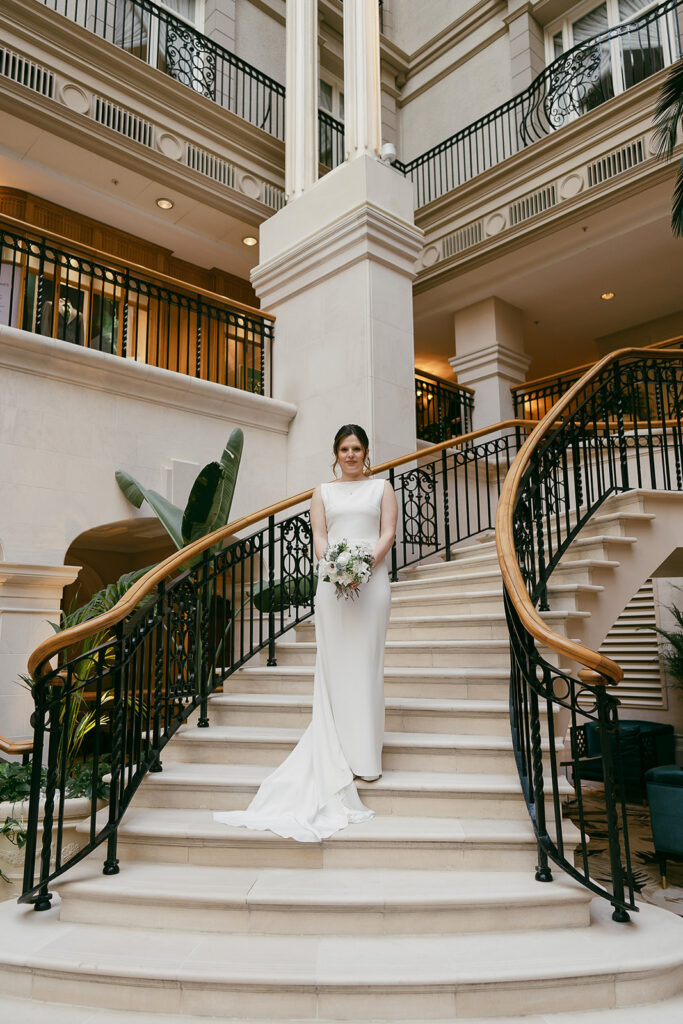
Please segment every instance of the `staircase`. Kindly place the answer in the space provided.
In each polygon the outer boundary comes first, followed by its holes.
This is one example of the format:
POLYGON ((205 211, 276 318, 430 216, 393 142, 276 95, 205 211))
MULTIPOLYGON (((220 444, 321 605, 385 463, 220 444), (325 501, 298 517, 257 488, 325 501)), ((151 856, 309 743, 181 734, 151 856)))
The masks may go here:
MULTIPOLYGON (((214 823, 211 810, 245 808, 263 778, 292 748, 310 717, 315 648, 313 623, 301 623, 294 637, 277 645, 277 668, 254 663, 236 673, 210 703, 211 728, 183 727, 166 749, 162 773, 147 775, 119 830, 120 875, 103 878, 99 851, 52 886, 59 896, 51 910, 38 914, 10 903, 0 906, 0 986, 6 1018, 26 1024, 197 1024, 202 1021, 475 1021, 571 1024, 671 1024, 683 1018, 683 926, 676 916, 645 906, 629 926, 612 923, 608 906, 557 870, 552 885, 535 882, 536 843, 520 788, 510 737, 508 701, 508 642, 494 541, 488 536, 453 550, 452 559, 407 569, 392 587, 392 615, 386 647, 386 734, 382 780, 359 784, 360 797, 378 815, 319 844, 306 844, 214 823)), ((610 584, 654 519, 638 496, 624 495, 593 518, 553 575, 547 619, 569 637, 582 637, 597 600, 622 600, 610 584)))

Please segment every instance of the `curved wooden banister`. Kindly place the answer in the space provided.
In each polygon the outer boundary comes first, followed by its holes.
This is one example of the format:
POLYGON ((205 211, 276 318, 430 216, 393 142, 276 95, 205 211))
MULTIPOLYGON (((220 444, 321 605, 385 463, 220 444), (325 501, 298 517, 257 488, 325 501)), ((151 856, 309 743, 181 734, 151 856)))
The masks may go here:
POLYGON ((586 385, 612 363, 621 359, 638 356, 652 358, 677 356, 683 358, 683 348, 658 351, 654 347, 618 349, 603 357, 566 392, 537 424, 521 448, 507 475, 502 488, 496 516, 496 546, 504 584, 522 624, 537 642, 560 654, 565 655, 601 677, 600 681, 604 683, 605 679, 617 684, 624 675, 619 665, 602 654, 558 634, 547 625, 537 611, 527 591, 517 559, 514 542, 513 519, 514 509, 520 482, 530 462, 533 453, 545 439, 547 433, 586 385))
MULTIPOLYGON (((515 385, 510 386, 510 391, 514 394, 518 392, 522 392, 530 388, 586 371, 593 367, 596 363, 590 362, 571 367, 565 370, 550 374, 515 385)), ((648 351, 664 348, 677 342, 683 342, 683 335, 679 335, 643 347, 648 351)))
POLYGON ((15 756, 26 756, 33 752, 33 738, 12 740, 0 734, 0 752, 15 756))
MULTIPOLYGON (((112 628, 129 614, 168 577, 185 567, 189 561, 215 545, 260 522, 309 500, 313 493, 313 487, 250 514, 241 517, 201 538, 169 556, 152 569, 133 585, 112 609, 52 636, 41 643, 30 656, 28 662, 29 673, 35 680, 38 668, 62 650, 95 634, 112 628)), ((448 448, 465 444, 485 435, 516 427, 529 429, 537 425, 535 420, 511 419, 458 436, 372 467, 370 476, 424 458, 448 448)))

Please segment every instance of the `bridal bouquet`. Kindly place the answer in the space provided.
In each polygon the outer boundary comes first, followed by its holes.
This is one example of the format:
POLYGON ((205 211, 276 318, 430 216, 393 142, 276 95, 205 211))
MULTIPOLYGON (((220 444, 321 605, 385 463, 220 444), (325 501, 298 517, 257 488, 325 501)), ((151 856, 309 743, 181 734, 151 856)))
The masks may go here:
POLYGON ((319 563, 319 578, 335 585, 337 598, 353 599, 359 596, 357 585, 367 582, 372 575, 373 549, 371 544, 364 542, 351 544, 348 540, 342 539, 329 548, 319 563))

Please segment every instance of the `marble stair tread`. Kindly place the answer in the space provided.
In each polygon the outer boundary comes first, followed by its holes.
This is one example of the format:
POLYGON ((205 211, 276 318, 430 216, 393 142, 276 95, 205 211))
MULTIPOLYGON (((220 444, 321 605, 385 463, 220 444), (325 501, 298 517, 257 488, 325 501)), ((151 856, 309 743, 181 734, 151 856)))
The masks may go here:
MULTIPOLYGON (((683 995, 659 1002, 601 1010, 577 1011, 516 1016, 486 1016, 484 1024, 644 1024, 678 1024, 683 1018, 683 995)), ((21 1024, 160 1024, 159 1014, 124 1010, 95 1009, 91 1007, 31 1001, 3 996, 3 1007, 6 1011, 8 1020, 21 1024)), ((194 1015, 165 1013, 163 1020, 169 1024, 206 1024, 208 1018, 194 1015)), ((482 1024, 482 1017, 474 1017, 441 1019, 438 1024, 482 1024)), ((243 1024, 243 1017, 228 1017, 221 1015, 211 1015, 210 1024, 243 1024)), ((288 1024, 311 1024, 311 1019, 288 1018, 288 1024)), ((424 1024, 424 1019, 401 1019, 401 1024, 424 1024)), ((262 1018, 258 1024, 282 1024, 281 1020, 262 1018)), ((336 1024, 335 1020, 329 1019, 327 1024, 336 1024)))
MULTIPOLYGON (((446 750, 454 749, 500 751, 512 751, 512 742, 510 736, 472 733, 398 732, 386 731, 384 735, 384 748, 409 748, 417 750, 446 750)), ((286 727, 250 725, 213 725, 208 729, 185 724, 177 734, 186 741, 202 744, 251 741, 255 743, 296 743, 304 731, 303 727, 286 727)), ((557 752, 564 750, 564 741, 559 737, 556 741, 557 752)), ((544 750, 550 749, 548 740, 544 737, 541 744, 544 750)))
MULTIPOLYGON (((578 1011, 524 1015, 523 1019, 518 1016, 486 1016, 484 1024, 644 1024, 678 1024, 683 1018, 683 994, 659 1002, 601 1010, 578 1011)), ((3 1007, 8 1020, 20 1024, 160 1024, 159 1014, 127 1010, 96 1009, 92 1007, 21 999, 3 995, 3 1007)), ((163 1020, 168 1024, 207 1024, 207 1018, 194 1015, 165 1013, 163 1020)), ((244 1018, 213 1015, 209 1019, 212 1024, 242 1024, 244 1018)), ((441 1019, 440 1024, 482 1024, 482 1017, 473 1018, 441 1019)), ((311 1024, 311 1020, 288 1018, 288 1024, 311 1024)), ((424 1019, 402 1020, 400 1024, 424 1024, 424 1019)), ((261 1019, 260 1024, 282 1024, 281 1020, 261 1019)), ((332 1019, 328 1024, 336 1024, 332 1019)))
POLYGON ((535 930, 510 934, 482 932, 473 943, 471 935, 405 936, 288 936, 236 935, 88 925, 60 921, 58 906, 41 914, 9 902, 0 905, 0 972, 59 973, 61 979, 91 978, 176 985, 249 986, 280 992, 303 985, 358 993, 388 987, 404 994, 428 986, 467 989, 483 986, 508 988, 511 983, 530 985, 603 978, 626 986, 631 982, 645 1002, 643 976, 652 971, 649 997, 655 994, 657 981, 664 972, 682 968, 681 921, 671 913, 644 905, 634 927, 614 927, 608 906, 591 906, 591 927, 582 929, 578 942, 576 929, 555 929, 550 942, 547 930, 535 930))
MULTIPOLYGON (((439 650, 474 650, 478 651, 487 650, 509 651, 509 639, 474 638, 472 639, 458 639, 434 640, 430 639, 402 640, 387 640, 385 646, 386 650, 398 650, 405 651, 430 649, 439 650)), ((315 651, 317 644, 312 641, 277 641, 276 646, 276 651, 284 649, 290 652, 295 650, 306 651, 315 651)))
MULTIPOLYGON (((307 847, 326 847, 346 844, 407 843, 418 845, 440 843, 532 843, 535 847, 535 838, 530 819, 510 819, 413 817, 379 814, 367 821, 351 824, 320 843, 303 844, 307 847)), ((133 805, 127 810, 119 829, 119 838, 154 836, 163 839, 201 843, 208 841, 222 843, 275 844, 280 847, 290 846, 294 849, 301 849, 302 844, 264 831, 251 830, 214 821, 211 810, 137 807, 133 805)), ((570 845, 579 833, 569 820, 562 825, 566 845, 570 845)), ((107 816, 106 809, 98 814, 98 823, 104 826, 107 816)), ((77 827, 77 831, 88 832, 90 819, 77 827)))
MULTIPOLYGON (((395 697, 385 697, 385 708, 389 711, 403 710, 412 711, 419 710, 439 712, 474 712, 482 714, 489 712, 494 713, 509 712, 509 704, 508 700, 482 699, 450 698, 395 697)), ((312 708, 312 697, 307 695, 234 693, 215 695, 210 699, 209 710, 214 705, 221 707, 235 707, 252 708, 256 711, 262 708, 312 708)))
MULTIPOLYGON (((361 795, 370 790, 377 792, 436 793, 483 793, 510 794, 522 798, 519 780, 515 775, 499 773, 456 773, 421 771, 385 770, 381 778, 370 784, 359 779, 355 782, 361 795)), ((168 763, 162 773, 150 773, 143 784, 149 788, 153 787, 162 788, 175 785, 192 785, 196 787, 224 787, 255 791, 266 776, 272 772, 272 767, 260 765, 235 765, 216 763, 168 763)), ((573 794, 574 790, 566 779, 559 777, 558 781, 560 794, 573 794)))
MULTIPOLYGON (((448 680, 486 679, 491 678, 509 678, 509 668, 476 666, 470 667, 425 667, 405 668, 384 666, 384 679, 414 681, 439 679, 448 680)), ((271 667, 263 666, 247 666, 240 669, 231 677, 237 683, 242 675, 249 677, 282 674, 291 677, 305 675, 314 678, 315 665, 284 665, 271 667)))
MULTIPOLYGON (((410 574, 398 581, 404 585, 422 583, 429 579, 437 579, 441 582, 461 583, 468 579, 477 580, 488 578, 502 580, 500 567, 484 570, 462 572, 454 571, 457 567, 457 562, 449 562, 425 564, 415 568, 400 570, 401 573, 410 574)), ((574 569, 599 567, 618 568, 620 563, 614 560, 589 558, 575 559, 569 563, 560 563, 555 572, 568 568, 574 569)))
POLYGON ((81 864, 51 886, 64 899, 84 897, 103 901, 160 902, 217 906, 242 906, 329 907, 379 909, 394 907, 437 909, 452 906, 506 906, 512 903, 525 903, 532 910, 534 906, 591 902, 592 896, 587 890, 567 877, 560 878, 551 884, 537 883, 531 872, 508 872, 428 870, 422 871, 390 869, 220 868, 205 866, 145 863, 123 861, 119 875, 105 877, 97 864, 81 864))

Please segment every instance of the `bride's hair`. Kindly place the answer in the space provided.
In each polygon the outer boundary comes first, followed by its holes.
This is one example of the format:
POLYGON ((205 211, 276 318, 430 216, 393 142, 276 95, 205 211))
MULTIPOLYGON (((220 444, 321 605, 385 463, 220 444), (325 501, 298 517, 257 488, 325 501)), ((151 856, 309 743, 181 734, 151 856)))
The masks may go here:
POLYGON ((344 424, 336 433, 333 444, 334 461, 332 465, 332 471, 336 474, 336 468, 338 464, 338 454, 339 448, 343 440, 350 436, 355 436, 359 439, 364 450, 364 473, 370 468, 369 451, 369 440, 366 431, 360 426, 356 424, 344 424))

